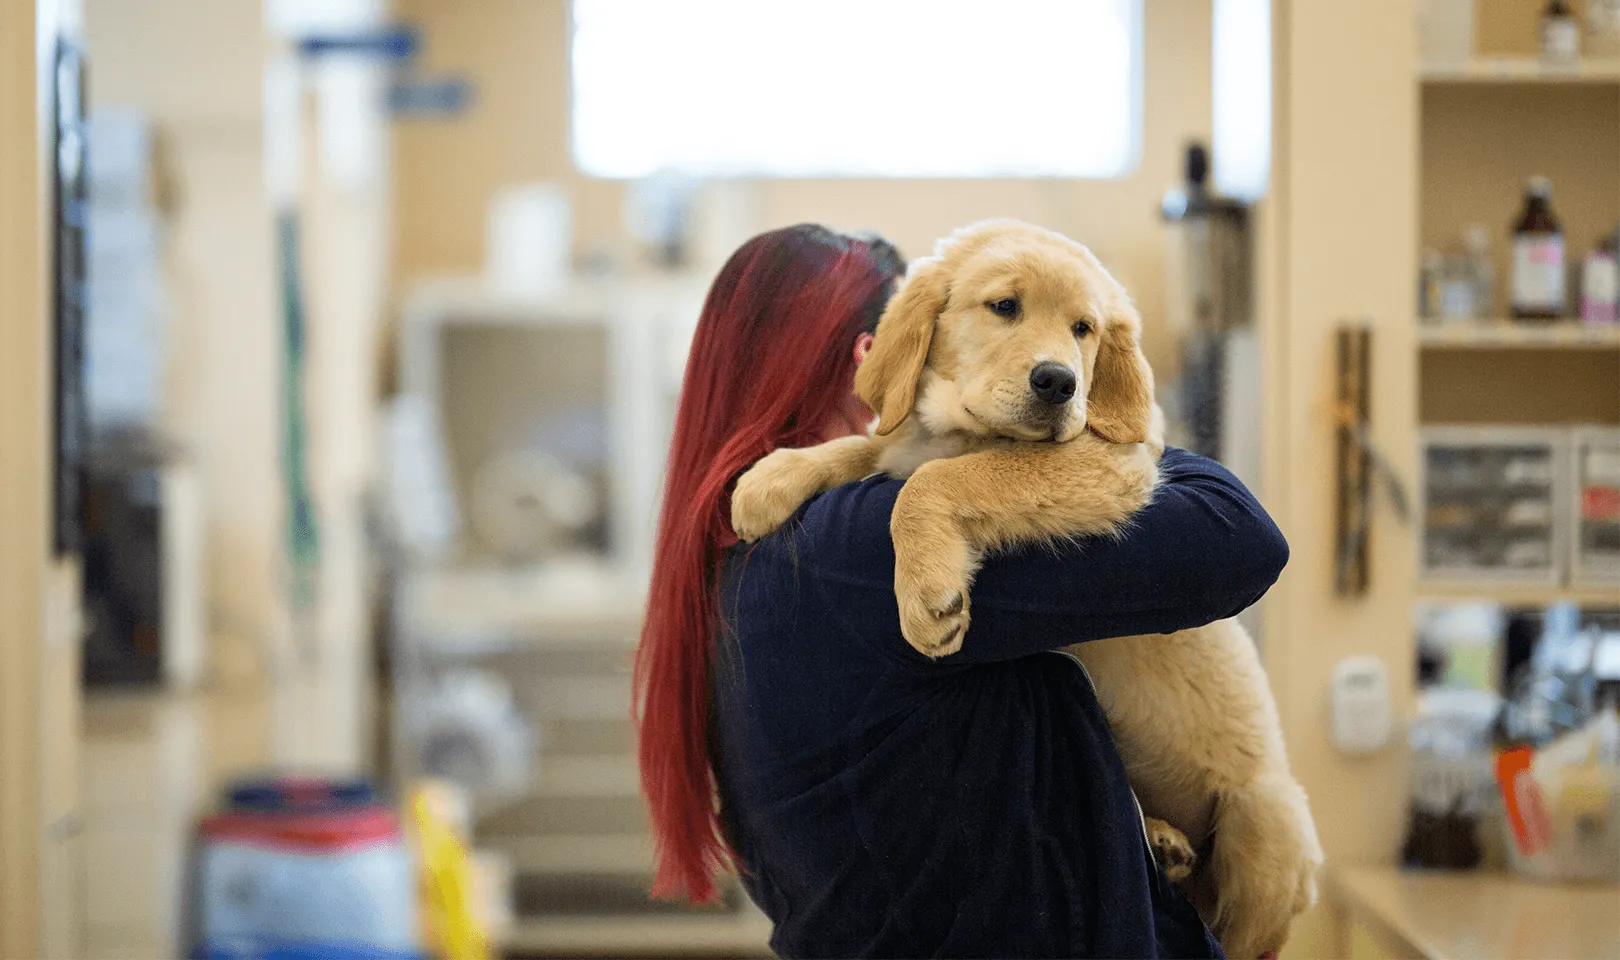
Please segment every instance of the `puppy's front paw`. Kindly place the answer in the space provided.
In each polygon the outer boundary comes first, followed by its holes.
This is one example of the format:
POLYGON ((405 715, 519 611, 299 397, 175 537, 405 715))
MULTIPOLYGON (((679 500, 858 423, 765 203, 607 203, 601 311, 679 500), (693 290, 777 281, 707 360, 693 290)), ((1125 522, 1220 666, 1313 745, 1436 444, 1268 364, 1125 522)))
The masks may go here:
POLYGON ((960 649, 970 621, 968 586, 965 578, 953 581, 947 576, 932 581, 926 576, 916 579, 896 571, 896 589, 902 634, 912 647, 929 658, 939 658, 956 652, 960 649))
POLYGON ((783 449, 769 454, 740 476, 733 490, 731 502, 731 521, 733 530, 741 540, 751 542, 761 539, 780 527, 807 499, 818 492, 812 467, 797 450, 783 449))
POLYGON ((1190 876, 1197 862, 1197 856, 1186 836, 1179 830, 1164 821, 1152 817, 1144 819, 1149 842, 1157 862, 1171 881, 1180 883, 1190 876))
POLYGON ((903 487, 891 516, 891 534, 896 554, 895 585, 902 633, 911 646, 930 658, 942 657, 959 651, 970 623, 969 587, 980 560, 952 518, 950 501, 930 491, 925 474, 918 472, 903 487))

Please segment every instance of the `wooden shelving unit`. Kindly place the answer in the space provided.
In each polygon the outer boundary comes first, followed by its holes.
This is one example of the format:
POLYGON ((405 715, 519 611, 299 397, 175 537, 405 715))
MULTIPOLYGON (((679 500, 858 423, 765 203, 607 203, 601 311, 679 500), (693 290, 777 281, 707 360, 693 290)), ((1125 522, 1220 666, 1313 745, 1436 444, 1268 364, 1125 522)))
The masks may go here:
MULTIPOLYGON (((1620 224, 1620 60, 1586 60, 1567 67, 1548 65, 1532 54, 1539 5, 1517 0, 1481 14, 1481 39, 1491 51, 1457 63, 1418 63, 1420 173, 1417 218, 1422 247, 1454 250, 1469 223, 1484 224, 1490 232, 1497 309, 1506 312, 1511 272, 1511 225, 1521 207, 1523 182, 1532 175, 1548 176, 1554 184, 1553 205, 1565 228, 1567 262, 1574 271, 1589 248, 1620 224)), ((1573 317, 1553 322, 1518 322, 1502 317, 1479 322, 1415 320, 1420 426, 1454 424, 1474 426, 1620 424, 1620 327, 1586 325, 1573 317)), ((1564 600, 1595 607, 1620 607, 1620 585, 1515 584, 1483 578, 1475 580, 1420 580, 1417 602, 1492 600, 1515 606, 1540 606, 1564 600)))

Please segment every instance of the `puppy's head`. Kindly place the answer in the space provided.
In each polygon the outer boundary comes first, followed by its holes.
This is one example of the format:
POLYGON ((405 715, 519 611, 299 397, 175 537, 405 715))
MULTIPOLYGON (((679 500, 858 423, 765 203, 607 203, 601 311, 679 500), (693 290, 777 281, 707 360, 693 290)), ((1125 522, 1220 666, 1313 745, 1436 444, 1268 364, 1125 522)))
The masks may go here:
POLYGON ((1124 289, 1084 246, 1053 232, 1014 221, 990 221, 963 228, 939 243, 934 256, 916 261, 882 316, 870 354, 857 372, 856 391, 879 416, 876 433, 888 434, 914 413, 932 433, 956 431, 1026 440, 1070 441, 1087 428, 1116 443, 1147 441, 1153 409, 1153 376, 1139 347, 1140 320, 1124 289))

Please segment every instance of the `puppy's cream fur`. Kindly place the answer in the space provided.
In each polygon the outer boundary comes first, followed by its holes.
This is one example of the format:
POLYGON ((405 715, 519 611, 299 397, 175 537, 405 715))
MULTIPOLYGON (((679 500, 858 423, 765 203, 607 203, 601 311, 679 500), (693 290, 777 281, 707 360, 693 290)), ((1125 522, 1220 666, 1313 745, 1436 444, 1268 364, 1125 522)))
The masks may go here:
MULTIPOLYGON (((940 243, 934 256, 917 261, 881 318, 873 348, 857 374, 856 390, 879 417, 871 436, 845 437, 812 448, 777 450, 739 478, 732 499, 732 526, 743 540, 757 539, 779 526, 810 496, 877 471, 907 478, 890 523, 896 554, 895 584, 903 635, 916 649, 934 658, 959 650, 971 618, 969 587, 984 552, 1021 543, 1116 531, 1151 498, 1162 437, 1150 370, 1139 348, 1140 321, 1125 291, 1086 248, 1058 234, 1009 220, 966 227, 940 243), (1062 362, 1080 381, 1072 401, 1056 406, 1032 402, 1029 372, 1040 361, 1062 362), (1017 302, 1016 316, 999 313, 1009 300, 1017 302)), ((1293 918, 1314 902, 1322 854, 1303 790, 1290 773, 1275 706, 1253 643, 1234 620, 1169 635, 1110 639, 1069 648, 1090 672, 1149 822, 1150 839, 1178 880, 1200 851, 1184 887, 1231 957, 1244 959, 1282 948, 1293 918)))

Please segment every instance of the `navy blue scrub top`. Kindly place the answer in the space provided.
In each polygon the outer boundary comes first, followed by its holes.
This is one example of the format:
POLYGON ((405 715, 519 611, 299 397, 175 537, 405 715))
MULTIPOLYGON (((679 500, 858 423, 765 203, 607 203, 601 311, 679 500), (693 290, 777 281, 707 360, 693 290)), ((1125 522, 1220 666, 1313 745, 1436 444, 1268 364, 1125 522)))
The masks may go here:
POLYGON ((1289 555, 1285 539, 1255 499, 1223 466, 1172 448, 1161 459, 1161 486, 1123 535, 1019 549, 988 558, 972 587, 972 624, 959 653, 930 662, 902 639, 893 591, 894 554, 888 524, 901 482, 880 476, 845 485, 812 500, 771 538, 730 551, 721 577, 722 622, 714 662, 714 750, 724 820, 748 893, 774 923, 772 949, 786 957, 1212 957, 1221 952, 1186 900, 1163 876, 1146 848, 1140 815, 1095 693, 1078 663, 1054 648, 1115 636, 1168 633, 1231 617, 1259 599, 1278 577, 1289 555))

